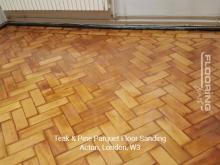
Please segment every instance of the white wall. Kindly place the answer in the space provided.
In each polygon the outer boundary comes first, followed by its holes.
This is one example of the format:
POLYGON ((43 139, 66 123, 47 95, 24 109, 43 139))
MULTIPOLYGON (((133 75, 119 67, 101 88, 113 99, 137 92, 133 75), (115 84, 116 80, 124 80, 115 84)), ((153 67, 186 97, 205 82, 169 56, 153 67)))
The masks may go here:
POLYGON ((6 18, 2 10, 1 11, 1 6, 0 8, 0 25, 2 25, 6 20, 6 18))
POLYGON ((117 6, 116 11, 118 16, 220 16, 220 0, 115 0, 116 6, 117 6))
MULTIPOLYGON (((220 16, 220 0, 111 0, 115 2, 116 10, 116 14, 119 16, 220 16)), ((53 9, 60 10, 87 10, 91 9, 100 10, 107 10, 107 0, 0 0, 0 4, 4 10, 22 10, 20 9, 27 10, 55 10, 53 9)))

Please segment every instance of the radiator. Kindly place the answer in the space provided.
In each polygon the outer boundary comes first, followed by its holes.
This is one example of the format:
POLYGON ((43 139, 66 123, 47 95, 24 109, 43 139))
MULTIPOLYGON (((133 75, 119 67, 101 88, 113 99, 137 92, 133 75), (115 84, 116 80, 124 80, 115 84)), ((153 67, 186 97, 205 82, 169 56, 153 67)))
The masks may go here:
POLYGON ((81 11, 108 11, 109 9, 109 0, 0 0, 0 5, 4 11, 19 11, 24 10, 22 11, 39 10, 46 10, 46 11, 50 10, 54 10, 81 11))
POLYGON ((16 21, 31 22, 35 21, 36 22, 42 22, 61 21, 64 23, 68 22, 73 23, 78 22, 82 20, 108 20, 112 18, 111 0, 0 0, 0 5, 5 13, 9 22, 11 21, 16 22, 16 21))

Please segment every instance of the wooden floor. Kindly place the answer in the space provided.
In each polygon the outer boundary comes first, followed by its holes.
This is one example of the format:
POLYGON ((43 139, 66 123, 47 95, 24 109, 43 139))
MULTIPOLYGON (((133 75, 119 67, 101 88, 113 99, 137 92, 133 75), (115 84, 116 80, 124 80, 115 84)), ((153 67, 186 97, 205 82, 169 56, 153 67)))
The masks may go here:
MULTIPOLYGON (((72 165, 116 165, 120 164, 133 165, 220 165, 220 160, 220 36, 220 32, 159 31, 147 30, 142 31, 53 28, 33 27, 18 27, 8 26, 0 31, 0 165, 22 164, 27 165, 67 164, 72 165), (80 146, 84 142, 59 142, 55 140, 55 135, 111 136, 131 135, 136 136, 143 135, 148 136, 155 135, 168 138, 166 143, 156 142, 132 142, 141 145, 141 150, 131 151, 80 151, 80 146), (197 101, 198 93, 194 87, 200 84, 200 54, 205 51, 212 55, 212 113, 202 112, 197 101)), ((97 146, 110 145, 106 142, 88 142, 84 144, 97 146)), ((111 142, 112 145, 130 145, 126 142, 111 142)))

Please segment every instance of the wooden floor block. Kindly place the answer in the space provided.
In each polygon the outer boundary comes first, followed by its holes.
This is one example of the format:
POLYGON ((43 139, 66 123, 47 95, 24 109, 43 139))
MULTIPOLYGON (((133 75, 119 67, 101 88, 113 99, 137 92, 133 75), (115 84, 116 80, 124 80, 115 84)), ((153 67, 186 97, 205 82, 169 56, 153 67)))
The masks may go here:
POLYGON ((0 114, 2 114, 13 111, 14 110, 20 108, 21 104, 20 106, 19 102, 15 102, 15 103, 10 104, 6 106, 0 107, 0 114))
POLYGON ((88 108, 85 104, 80 98, 78 95, 71 95, 69 98, 69 99, 73 105, 77 112, 81 112, 87 110, 88 108))
POLYGON ((42 164, 55 165, 56 163, 53 156, 48 144, 45 142, 41 142, 43 143, 40 143, 36 145, 35 146, 34 148, 39 161, 39 164, 42 164))
POLYGON ((156 134, 158 136, 167 138, 166 139, 166 143, 160 142, 160 144, 172 157, 178 164, 180 164, 190 159, 191 157, 187 152, 172 139, 169 135, 164 132, 160 132, 156 134))
POLYGON ((119 84, 133 97, 140 95, 141 95, 141 92, 136 88, 128 81, 124 81, 119 84))
POLYGON ((15 126, 12 120, 7 120, 9 121, 6 121, 2 123, 1 124, 2 131, 4 138, 5 144, 9 144, 17 141, 18 140, 18 136, 17 135, 15 126))
MULTIPOLYGON (((83 133, 77 135, 87 137, 99 136, 103 134, 103 133, 98 127, 94 127, 94 128, 88 130, 83 132, 83 133)), ((69 149, 75 148, 76 147, 86 142, 82 140, 82 139, 80 140, 70 142, 67 144, 69 149)))
POLYGON ((164 104, 161 100, 157 99, 154 99, 154 100, 144 103, 134 108, 133 109, 134 113, 136 113, 138 115, 143 115, 143 114, 148 112, 152 110, 154 110, 164 105, 164 104))
POLYGON ((150 84, 156 81, 164 78, 168 76, 169 74, 167 72, 163 71, 160 72, 154 75, 146 77, 144 80, 144 82, 147 82, 145 83, 150 84))
POLYGON ((65 142, 58 141, 56 140, 56 136, 60 136, 58 129, 54 127, 54 128, 47 129, 45 132, 45 137, 48 141, 48 143, 51 149, 51 152, 54 153, 52 154, 56 156, 66 151, 67 150, 67 146, 66 146, 65 142))
POLYGON ((61 110, 59 108, 56 108, 52 109, 43 113, 42 113, 38 115, 36 115, 28 119, 29 124, 32 125, 36 124, 49 119, 62 114, 61 110))
POLYGON ((53 126, 53 124, 51 120, 47 120, 42 122, 41 122, 32 126, 29 126, 29 127, 19 131, 19 133, 18 133, 21 138, 29 137, 30 136, 43 131, 53 126))
POLYGON ((43 134, 41 133, 36 134, 34 135, 19 141, 10 145, 8 145, 7 150, 10 155, 17 152, 22 150, 23 149, 33 146, 33 145, 38 143, 44 140, 45 139, 43 134))
POLYGON ((169 94, 170 94, 176 98, 181 102, 184 103, 186 103, 192 100, 191 99, 190 97, 179 90, 174 86, 173 85, 169 85, 164 88, 169 94))
POLYGON ((106 164, 102 157, 98 152, 95 152, 90 154, 87 156, 87 160, 89 164, 90 165, 98 165, 96 164, 101 165, 106 165, 106 164))
POLYGON ((179 129, 166 118, 162 118, 160 119, 159 119, 156 121, 159 126, 163 128, 177 143, 182 146, 183 145, 191 141, 191 140, 183 131, 179 129))
POLYGON ((147 142, 137 142, 133 144, 140 145, 141 147, 141 149, 139 150, 131 150, 131 149, 123 151, 119 151, 120 156, 121 156, 124 161, 128 161, 136 158, 139 157, 146 152, 147 152, 158 145, 157 144, 156 142, 145 143, 147 142))
MULTIPOLYGON (((29 99, 22 100, 21 103, 23 107, 24 112, 26 117, 30 117, 36 115, 38 113, 34 104, 31 98, 27 98, 29 99)), ((39 96, 38 98, 40 99, 39 96)))
POLYGON ((187 151, 193 156, 195 156, 204 151, 205 151, 210 148, 214 146, 219 143, 220 139, 220 135, 219 134, 214 132, 209 132, 211 133, 208 133, 202 136, 197 139, 196 139, 189 143, 184 147, 186 150, 187 151))
POLYGON ((145 94, 139 97, 138 96, 138 100, 140 103, 144 103, 152 100, 162 96, 166 94, 167 93, 163 90, 159 88, 155 90, 154 90, 151 92, 145 94))
MULTIPOLYGON (((101 149, 100 152, 100 153, 104 159, 107 163, 107 164, 118 165, 116 164, 121 164, 122 162, 122 161, 120 157, 117 153, 116 151, 112 150, 105 151, 101 149)), ((109 142, 96 141, 95 144, 95 145, 100 147, 101 148, 103 146, 110 146, 109 142)))
POLYGON ((135 115, 132 111, 132 110, 127 107, 120 99, 115 100, 111 101, 111 104, 124 119, 126 120, 133 119, 131 118, 135 117, 135 115))
POLYGON ((12 115, 15 125, 17 131, 18 129, 18 131, 26 127, 28 127, 28 123, 26 119, 25 115, 22 109, 18 109, 14 111, 13 110, 12 115))
POLYGON ((214 149, 212 148, 207 151, 203 153, 184 163, 184 165, 199 165, 214 164, 218 164, 219 162, 220 150, 218 149, 214 149))
POLYGON ((68 136, 73 136, 74 134, 74 133, 71 126, 70 125, 67 120, 65 116, 63 115, 59 115, 61 116, 58 116, 54 118, 53 119, 53 120, 61 135, 63 136, 67 135, 68 136))
MULTIPOLYGON (((134 137, 146 136, 145 137, 152 135, 160 130, 160 129, 156 124, 152 122, 152 123, 147 124, 132 131, 126 134, 127 136, 134 137)), ((136 141, 130 141, 127 143, 133 143, 136 141)), ((147 143, 146 141, 145 143, 147 143)), ((149 143, 151 143, 150 141, 149 143)))
POLYGON ((23 164, 26 165, 39 165, 38 159, 35 157, 24 161, 23 164))
POLYGON ((82 121, 81 117, 79 115, 76 110, 71 103, 69 103, 67 104, 62 106, 61 108, 63 112, 65 115, 65 116, 70 124, 72 126, 80 122, 81 121, 82 121))
POLYGON ((1 160, 0 159, 0 164, 16 164, 28 159, 34 156, 35 154, 33 149, 31 148, 27 148, 29 149, 26 149, 22 151, 16 153, 5 158, 1 160))
POLYGON ((3 134, 1 130, 0 131, 0 159, 2 159, 7 156, 7 153, 5 144, 3 134))
POLYGON ((93 97, 88 91, 84 85, 78 85, 80 86, 76 86, 75 88, 78 93, 82 99, 82 100, 86 102, 87 101, 93 99, 93 97))
MULTIPOLYGON (((57 157, 56 159, 59 164, 63 165, 68 164, 74 161, 74 160, 78 160, 77 159, 87 155, 88 154, 92 152, 91 150, 81 150, 80 152, 80 147, 80 146, 73 149, 63 153, 58 156, 57 157)), ((94 146, 94 145, 90 142, 88 142, 82 145, 89 146, 87 145, 94 146)))
POLYGON ((150 122, 162 117, 162 114, 156 110, 153 110, 149 112, 141 115, 142 116, 139 116, 129 121, 129 124, 134 128, 138 128, 138 127, 142 126, 147 123, 151 123, 150 122))
POLYGON ((184 57, 179 54, 176 53, 169 55, 176 60, 184 64, 185 65, 189 65, 193 64, 191 61, 184 57))
POLYGON ((106 114, 108 118, 116 129, 121 133, 123 134, 131 130, 130 126, 124 121, 116 111, 109 111, 111 112, 107 112, 106 114))
POLYGON ((172 108, 181 115, 183 116, 187 114, 191 113, 191 110, 186 106, 173 97, 169 95, 166 95, 162 97, 162 100, 172 108))
POLYGON ((173 109, 166 105, 166 106, 159 108, 160 112, 163 114, 173 123, 179 128, 182 130, 183 130, 191 126, 190 122, 189 122, 182 116, 173 109))
POLYGON ((150 152, 151 154, 158 163, 162 165, 168 165, 166 164, 173 165, 178 165, 176 161, 172 159, 173 158, 169 156, 169 155, 163 148, 159 147, 154 149, 150 152))
POLYGON ((155 164, 155 160, 149 155, 147 154, 143 154, 143 155, 137 158, 131 160, 125 163, 124 165, 132 165, 136 164, 141 165, 147 165, 145 164, 151 165, 155 164))
POLYGON ((132 108, 138 105, 137 101, 129 95, 129 93, 122 89, 120 90, 119 90, 115 92, 118 97, 129 107, 127 108, 132 108))
POLYGON ((38 109, 39 112, 42 113, 54 108, 58 107, 67 103, 68 103, 67 97, 66 99, 64 96, 64 98, 57 100, 54 101, 44 105, 40 106, 38 109))
POLYGON ((41 93, 39 89, 37 89, 30 92, 30 93, 36 106, 37 106, 41 105, 45 103, 45 100, 41 93))

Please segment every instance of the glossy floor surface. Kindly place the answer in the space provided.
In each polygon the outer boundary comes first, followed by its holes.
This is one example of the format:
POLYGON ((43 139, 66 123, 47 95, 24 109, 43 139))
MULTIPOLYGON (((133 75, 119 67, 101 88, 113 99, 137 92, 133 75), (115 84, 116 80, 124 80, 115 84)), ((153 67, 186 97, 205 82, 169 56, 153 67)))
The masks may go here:
POLYGON ((0 30, 0 165, 9 165, 13 164, 24 165, 70 164, 75 165, 117 165, 121 164, 132 165, 215 165, 220 164, 220 46, 220 32, 185 31, 115 30, 30 27, 19 27, 9 26, 0 30), (212 112, 202 112, 197 101, 200 93, 196 88, 200 86, 200 57, 202 52, 206 52, 212 56, 212 112), (129 142, 85 142, 79 141, 59 142, 55 140, 56 135, 61 136, 70 136, 74 135, 107 137, 124 135, 131 136, 151 136, 166 137, 167 142, 143 142, 139 141, 129 142), (102 146, 117 145, 128 145, 132 144, 141 144, 141 150, 111 151, 86 151, 80 150, 80 145, 102 146))

